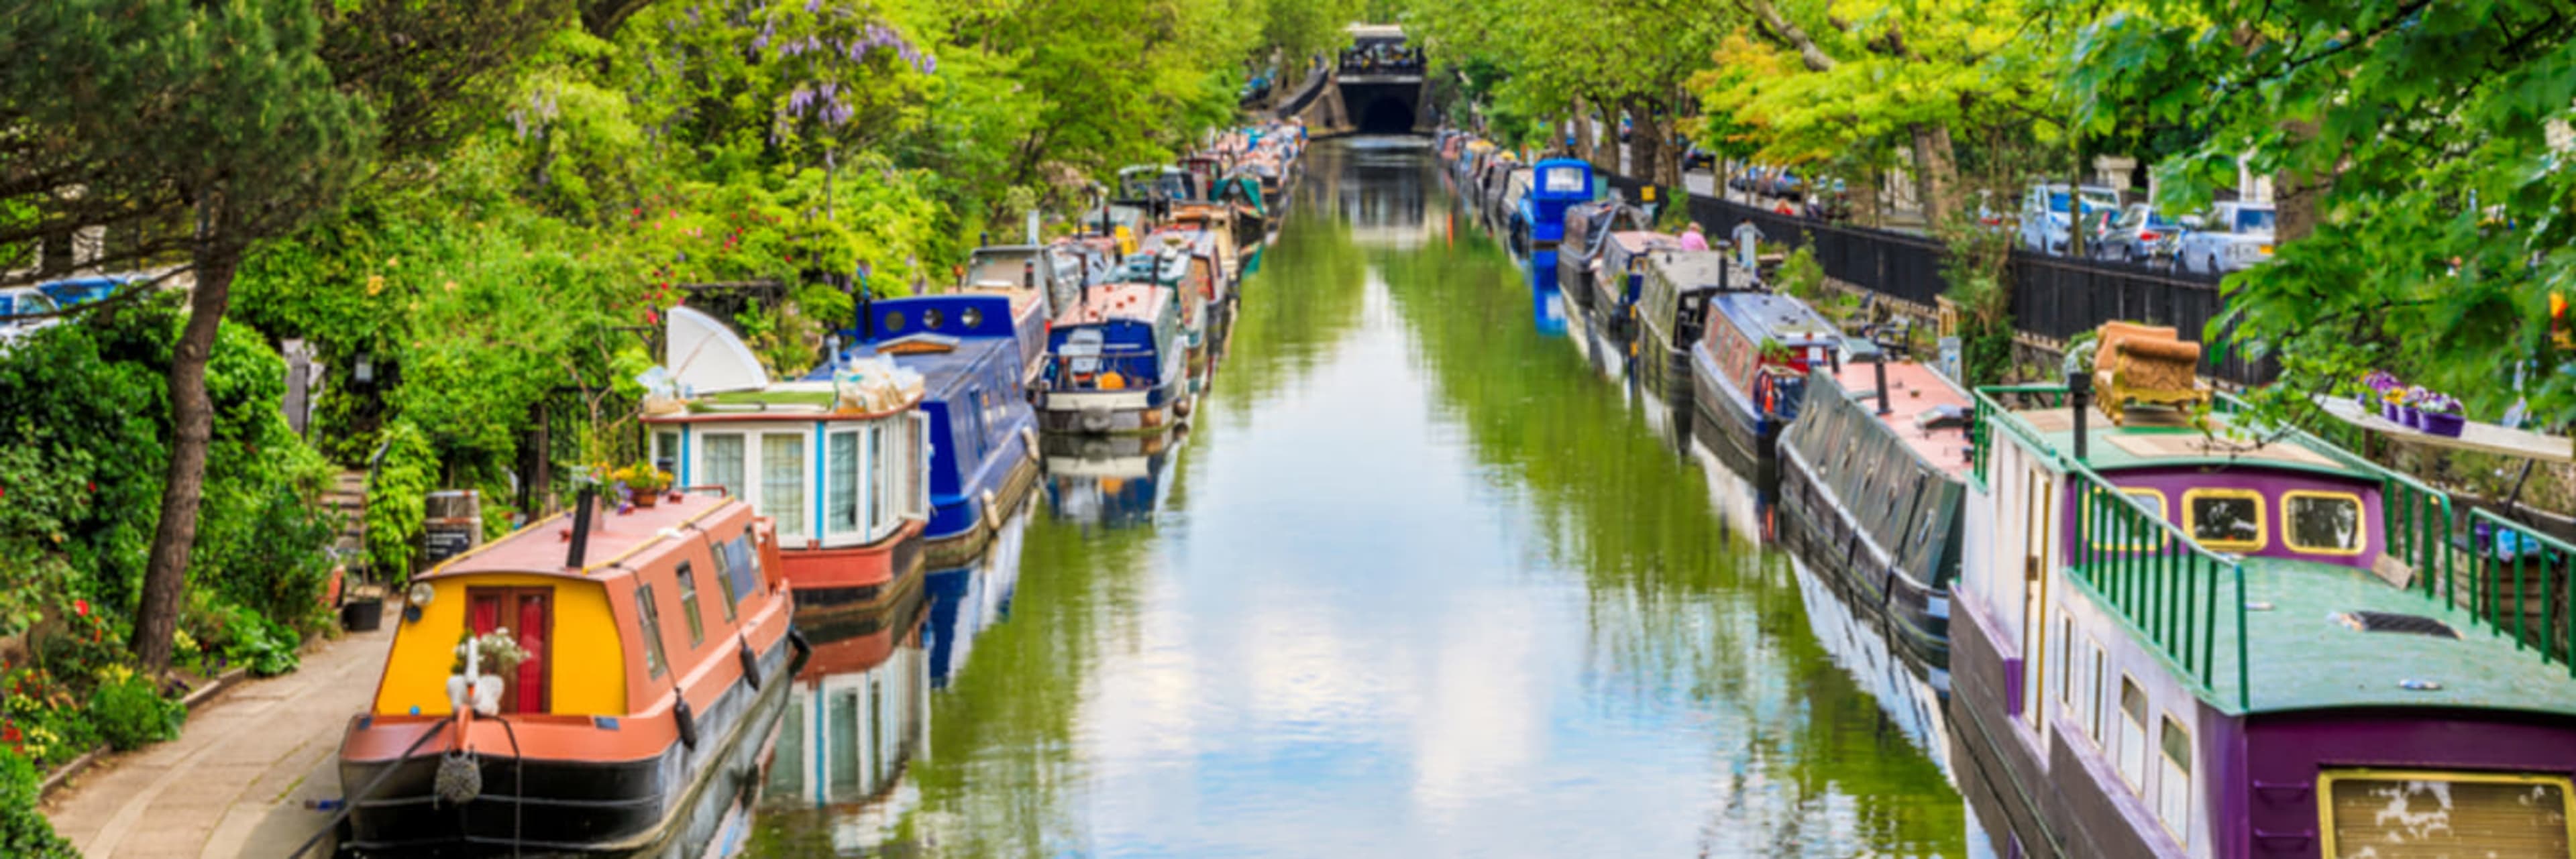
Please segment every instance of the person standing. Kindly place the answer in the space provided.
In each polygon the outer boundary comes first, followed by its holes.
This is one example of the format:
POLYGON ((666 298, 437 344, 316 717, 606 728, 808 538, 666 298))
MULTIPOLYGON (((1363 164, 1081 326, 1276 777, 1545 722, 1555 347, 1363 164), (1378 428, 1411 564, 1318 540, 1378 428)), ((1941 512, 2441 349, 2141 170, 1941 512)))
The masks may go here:
POLYGON ((1681 249, 1685 251, 1708 251, 1710 247, 1703 233, 1700 225, 1696 221, 1689 223, 1680 239, 1681 249))

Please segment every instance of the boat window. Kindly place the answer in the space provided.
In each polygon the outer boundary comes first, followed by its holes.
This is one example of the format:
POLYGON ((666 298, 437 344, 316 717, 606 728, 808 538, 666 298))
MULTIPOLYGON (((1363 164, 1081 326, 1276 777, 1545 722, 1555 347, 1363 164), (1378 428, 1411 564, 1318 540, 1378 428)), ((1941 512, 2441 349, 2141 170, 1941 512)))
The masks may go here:
POLYGON ((700 481, 701 485, 721 486, 728 497, 745 498, 748 487, 744 477, 745 439, 741 433, 711 433, 703 436, 702 471, 704 478, 700 481))
POLYGON ((2265 526, 2263 497, 2258 491, 2244 489, 2193 489, 2185 492, 2183 501, 2186 529, 2197 542, 2210 549, 2229 551, 2259 551, 2267 544, 2265 526))
POLYGON ((875 534, 889 522, 891 510, 886 500, 893 476, 893 469, 884 466, 889 461, 885 455, 887 427, 873 424, 867 430, 867 461, 877 466, 868 485, 867 504, 870 533, 875 534))
POLYGON ((653 453, 655 467, 666 471, 677 472, 681 446, 679 433, 675 431, 657 431, 654 436, 655 442, 653 453))
POLYGON ((704 632, 693 565, 683 560, 677 568, 676 579, 681 602, 690 633, 693 648, 703 644, 704 632))
POLYGON ((2145 783, 2149 717, 2149 706, 2143 689, 2130 677, 2123 674, 2121 688, 2122 733, 2119 745, 2119 771, 2133 790, 2143 788, 2145 783))
POLYGON ((945 320, 945 315, 940 309, 932 308, 923 310, 922 317, 922 323, 924 330, 935 331, 941 328, 945 320))
POLYGON ((2161 735, 2162 767, 2158 783, 2158 814, 2169 832, 2179 841, 2188 844, 2192 787, 2191 778, 2191 741, 2187 730, 2169 714, 2161 719, 2161 735))
POLYGON ((529 657, 507 673, 493 671, 487 664, 483 670, 501 676, 505 682, 500 708, 504 713, 543 713, 549 710, 551 617, 551 589, 542 587, 504 588, 468 588, 469 623, 476 636, 507 630, 510 637, 529 657))
POLYGON ((806 522, 806 469, 804 436, 800 433, 765 434, 762 438, 761 486, 756 506, 760 514, 772 518, 777 532, 782 538, 803 536, 806 522))
POLYGON ((2432 857, 2437 856, 2570 856, 2569 807, 2570 780, 2560 775, 2399 771, 2328 771, 2321 775, 2318 793, 2330 825, 2324 836, 2324 856, 2432 857))
POLYGON ((753 530, 746 525, 743 535, 728 544, 729 564, 738 580, 735 587, 740 595, 754 594, 759 590, 760 574, 760 559, 753 530))
POLYGON ((829 481, 825 502, 826 536, 842 536, 858 531, 861 523, 859 499, 859 482, 862 475, 859 452, 859 432, 855 430, 831 432, 827 439, 826 470, 829 481))
POLYGON ((2072 617, 2062 612, 2060 618, 2061 633, 2058 637, 2059 651, 2055 667, 2058 674, 2057 695, 2063 710, 2072 712, 2075 699, 2075 679, 2078 672, 2075 667, 2074 623, 2072 617))
POLYGON ((883 331, 881 333, 887 336, 891 336, 899 334, 903 331, 907 321, 906 316, 899 310, 887 311, 881 318, 883 331))
MULTIPOLYGON (((2094 519, 2095 512, 2091 508, 2096 492, 2085 492, 2086 523, 2101 522, 2099 526, 2086 529, 2092 532, 2094 548, 2125 551, 2135 551, 2153 548, 2162 543, 2157 537, 2158 528, 2148 523, 2139 523, 2110 511, 2103 511, 2101 520, 2094 519)), ((2159 490, 2141 487, 2125 487, 2118 489, 2121 493, 2139 502, 2152 511, 2160 521, 2168 515, 2166 496, 2159 490)))
POLYGON ((730 623, 737 619, 736 605, 743 593, 737 586, 734 558, 729 543, 717 542, 710 544, 712 562, 715 568, 725 618, 730 623))
POLYGON ((1586 190, 1583 173, 1580 168, 1568 166, 1553 169, 1546 171, 1543 181, 1544 190, 1554 193, 1578 193, 1586 190))
POLYGON ((638 584, 635 592, 641 635, 644 640, 648 677, 659 677, 667 671, 667 664, 661 634, 661 627, 650 584, 638 584))
POLYGON ((2099 643, 2088 635, 2086 641, 2090 659, 2091 671, 2087 679, 2087 716, 2085 722, 2086 731, 2098 747, 2108 733, 2104 723, 2105 714, 2103 689, 2107 681, 2107 660, 2105 651, 2099 643))
POLYGON ((971 331, 982 326, 982 313, 979 307, 969 306, 960 311, 960 320, 964 329, 971 331))
POLYGON ((2347 555, 2360 554, 2364 548, 2364 531, 2361 517, 2363 505, 2359 496, 2348 493, 2298 490, 2284 493, 2281 502, 2285 522, 2284 539, 2290 548, 2302 552, 2347 555))

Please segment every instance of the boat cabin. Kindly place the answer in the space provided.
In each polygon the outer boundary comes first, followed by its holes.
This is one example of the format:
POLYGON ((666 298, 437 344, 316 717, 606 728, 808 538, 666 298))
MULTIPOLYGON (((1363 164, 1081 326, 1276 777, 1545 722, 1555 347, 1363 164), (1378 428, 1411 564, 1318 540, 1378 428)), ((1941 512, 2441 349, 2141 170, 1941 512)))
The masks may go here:
POLYGON ((858 326, 839 332, 845 343, 835 358, 806 375, 807 382, 833 379, 835 368, 881 358, 922 377, 924 393, 920 406, 929 443, 929 490, 932 512, 924 536, 931 565, 939 562, 959 539, 979 549, 994 521, 1011 507, 1034 465, 1034 417, 1027 403, 1024 333, 1012 323, 1010 300, 997 295, 935 295, 866 301, 860 304, 858 326))
POLYGON ((1588 162, 1578 159, 1560 158, 1541 160, 1534 168, 1534 179, 1522 203, 1522 219, 1528 226, 1533 247, 1539 250, 1554 249, 1564 238, 1566 212, 1574 205, 1592 199, 1594 193, 1592 168, 1588 162))
POLYGON ((1034 312, 1039 318, 1036 333, 1042 334, 1043 319, 1051 317, 1057 308, 1069 305, 1082 282, 1083 273, 1078 265, 1067 265, 1071 260, 1057 253, 1052 245, 1002 245, 977 248, 971 253, 959 285, 961 291, 1036 295, 1041 299, 1023 311, 1023 302, 1014 302, 1015 317, 1023 312, 1034 312))

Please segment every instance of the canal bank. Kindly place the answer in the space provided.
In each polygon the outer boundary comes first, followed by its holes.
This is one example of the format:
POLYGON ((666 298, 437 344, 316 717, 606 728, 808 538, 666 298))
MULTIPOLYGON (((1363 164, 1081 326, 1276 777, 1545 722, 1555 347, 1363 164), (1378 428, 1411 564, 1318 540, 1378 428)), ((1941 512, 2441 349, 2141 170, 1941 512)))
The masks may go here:
MULTIPOLYGON (((1794 571, 1723 519, 1747 491, 1676 447, 1555 335, 1523 272, 1494 244, 1458 220, 1419 141, 1359 138, 1314 149, 1293 216, 1247 286, 1227 372, 1186 441, 1165 456, 1151 515, 1111 520, 1033 511, 1015 562, 1006 616, 974 638, 971 659, 925 700, 927 740, 879 801, 816 808, 768 796, 752 852, 776 856, 918 851, 949 855, 1964 855, 1964 810, 1917 732, 1907 730, 1814 638, 1794 571)), ((1110 498, 1134 477, 1089 477, 1110 498)))

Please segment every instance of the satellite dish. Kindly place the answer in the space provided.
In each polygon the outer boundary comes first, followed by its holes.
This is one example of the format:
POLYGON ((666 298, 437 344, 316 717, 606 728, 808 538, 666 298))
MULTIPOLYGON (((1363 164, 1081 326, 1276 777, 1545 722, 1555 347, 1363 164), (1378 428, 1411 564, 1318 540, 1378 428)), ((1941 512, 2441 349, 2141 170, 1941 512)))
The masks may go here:
POLYGON ((700 394, 765 388, 772 382, 761 363, 749 347, 721 321, 702 312, 686 307, 675 307, 668 311, 668 333, 664 363, 683 390, 700 394))

